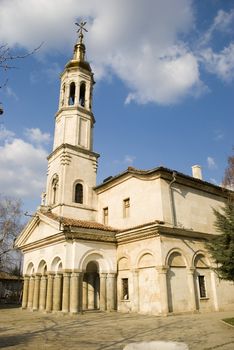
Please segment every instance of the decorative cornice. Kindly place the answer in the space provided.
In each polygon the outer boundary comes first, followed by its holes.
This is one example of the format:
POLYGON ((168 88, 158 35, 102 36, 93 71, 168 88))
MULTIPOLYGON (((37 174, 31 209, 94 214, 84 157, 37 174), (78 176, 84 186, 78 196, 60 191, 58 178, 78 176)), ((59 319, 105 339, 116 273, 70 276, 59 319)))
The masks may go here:
POLYGON ((148 180, 148 181, 153 180, 157 178, 161 178, 167 181, 171 182, 173 172, 176 173, 176 183, 208 193, 221 197, 226 198, 230 191, 226 189, 219 186, 213 184, 176 171, 166 168, 162 167, 158 167, 150 170, 142 170, 136 169, 130 166, 127 170, 113 177, 111 177, 106 181, 99 185, 94 188, 98 194, 107 190, 119 184, 120 183, 125 181, 132 177, 134 177, 145 181, 148 180))
POLYGON ((47 158, 48 161, 54 156, 58 153, 60 152, 64 152, 65 153, 69 151, 67 150, 72 150, 78 153, 82 153, 90 157, 99 158, 100 155, 99 154, 89 150, 85 149, 81 147, 72 145, 65 143, 63 143, 52 152, 47 158))
POLYGON ((119 245, 146 239, 162 236, 168 236, 178 238, 185 237, 189 239, 191 238, 197 240, 207 241, 216 234, 194 231, 190 229, 185 229, 171 226, 167 226, 156 223, 150 223, 144 225, 133 228, 127 229, 123 231, 116 233, 117 244, 119 245))

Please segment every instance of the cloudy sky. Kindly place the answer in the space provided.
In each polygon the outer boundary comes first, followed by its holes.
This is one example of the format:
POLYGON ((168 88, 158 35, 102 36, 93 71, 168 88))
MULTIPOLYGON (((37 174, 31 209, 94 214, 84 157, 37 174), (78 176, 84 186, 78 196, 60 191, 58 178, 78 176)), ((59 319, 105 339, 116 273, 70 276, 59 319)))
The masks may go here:
POLYGON ((234 36, 234 0, 205 0, 201 1, 181 0, 0 0, 0 45, 7 45, 13 55, 24 55, 42 44, 39 50, 31 56, 11 63, 16 68, 0 72, 0 99, 4 108, 4 115, 0 117, 0 192, 22 198, 26 209, 33 212, 40 201, 40 194, 45 186, 47 162, 46 157, 51 151, 54 126, 54 115, 58 108, 59 75, 67 61, 71 58, 76 36, 75 20, 87 20, 88 33, 85 38, 88 58, 95 74, 94 111, 96 120, 95 131, 95 151, 101 154, 98 173, 98 183, 108 176, 117 174, 130 166, 148 170, 161 165, 191 175, 191 165, 198 164, 202 165, 204 179, 215 184, 221 183, 228 156, 232 154, 234 123, 234 36))

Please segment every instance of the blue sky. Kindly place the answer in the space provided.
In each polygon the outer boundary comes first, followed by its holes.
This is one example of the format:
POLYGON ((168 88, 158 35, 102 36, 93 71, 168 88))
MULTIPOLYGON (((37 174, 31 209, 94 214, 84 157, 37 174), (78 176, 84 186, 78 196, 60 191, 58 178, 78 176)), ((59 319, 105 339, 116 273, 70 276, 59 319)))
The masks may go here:
POLYGON ((95 76, 94 104, 93 111, 96 119, 94 139, 94 150, 100 154, 97 182, 101 182, 105 177, 117 174, 130 166, 142 169, 150 169, 161 165, 191 175, 191 165, 198 164, 202 166, 203 179, 216 184, 221 183, 228 156, 232 154, 234 122, 233 84, 234 80, 234 0, 212 0, 195 1, 183 0, 62 0, 0 0, 0 44, 7 44, 15 55, 28 53, 43 42, 42 47, 34 55, 13 63, 17 68, 1 72, 1 85, 8 78, 7 85, 0 90, 0 99, 4 108, 4 114, 0 119, 0 192, 22 198, 25 210, 33 212, 40 203, 40 194, 44 189, 46 180, 47 156, 52 148, 54 125, 54 116, 58 107, 59 75, 67 61, 71 58, 76 36, 75 20, 86 19, 88 32, 85 38, 88 59, 91 63, 95 76))

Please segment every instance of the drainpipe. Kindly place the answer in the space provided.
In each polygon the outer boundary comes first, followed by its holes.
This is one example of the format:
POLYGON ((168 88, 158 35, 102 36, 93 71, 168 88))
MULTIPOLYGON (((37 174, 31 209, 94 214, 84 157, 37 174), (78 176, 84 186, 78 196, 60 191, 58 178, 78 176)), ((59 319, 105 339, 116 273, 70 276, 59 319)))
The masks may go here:
POLYGON ((176 173, 174 170, 172 174, 172 179, 170 183, 169 184, 170 203, 172 219, 172 222, 173 226, 177 226, 176 219, 175 205, 174 201, 173 190, 172 186, 176 181, 176 173))

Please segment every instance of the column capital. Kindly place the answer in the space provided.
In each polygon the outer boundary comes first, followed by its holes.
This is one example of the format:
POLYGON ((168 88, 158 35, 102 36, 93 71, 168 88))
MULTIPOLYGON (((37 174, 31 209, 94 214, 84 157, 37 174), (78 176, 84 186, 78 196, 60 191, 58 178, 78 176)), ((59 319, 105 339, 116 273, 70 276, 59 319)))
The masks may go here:
POLYGON ((30 276, 25 274, 24 277, 23 275, 24 280, 29 280, 30 278, 30 276))
POLYGON ((63 272, 63 277, 69 277, 70 279, 71 275, 71 272, 63 272))
POLYGON ((194 267, 187 267, 187 269, 186 269, 188 274, 190 274, 194 275, 194 274, 196 270, 196 268, 194 267))
POLYGON ((84 274, 83 273, 83 272, 80 271, 80 272, 75 271, 71 273, 71 277, 79 277, 84 274))
POLYGON ((160 266, 157 266, 156 269, 159 274, 167 274, 167 273, 169 269, 169 267, 164 265, 160 266))
POLYGON ((36 273, 35 275, 35 279, 39 280, 40 279, 42 275, 40 273, 36 273))
POLYGON ((106 278, 107 277, 107 273, 99 273, 100 278, 106 278))
POLYGON ((109 278, 116 278, 117 277, 117 273, 111 273, 113 272, 107 274, 108 279, 109 278))

